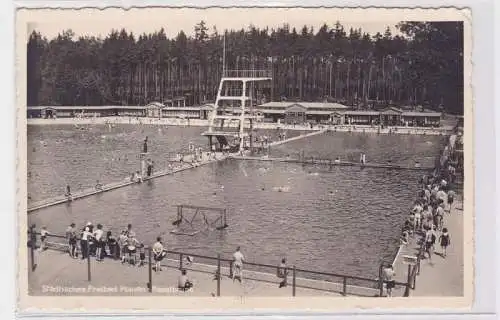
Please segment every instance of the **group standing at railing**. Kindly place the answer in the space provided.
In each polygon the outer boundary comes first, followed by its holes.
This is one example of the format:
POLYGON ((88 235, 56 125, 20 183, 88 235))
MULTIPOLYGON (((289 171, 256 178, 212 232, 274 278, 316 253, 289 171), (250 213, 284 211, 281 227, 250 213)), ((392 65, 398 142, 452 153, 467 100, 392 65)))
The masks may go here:
POLYGON ((47 241, 48 237, 62 238, 68 241, 62 244, 62 249, 67 250, 74 259, 82 258, 87 260, 89 265, 89 282, 90 280, 90 261, 93 256, 98 262, 108 258, 115 260, 121 260, 122 264, 137 266, 149 265, 151 270, 158 272, 162 271, 162 261, 166 259, 167 255, 178 255, 180 272, 178 282, 180 290, 187 290, 193 287, 194 283, 187 275, 186 267, 193 263, 193 256, 216 261, 218 266, 215 272, 213 280, 217 280, 218 286, 218 296, 220 291, 221 271, 220 262, 229 263, 229 278, 235 281, 243 282, 244 265, 274 269, 279 280, 277 284, 280 289, 288 286, 288 278, 291 272, 292 282, 292 295, 295 296, 296 284, 296 272, 332 277, 342 277, 342 294, 347 295, 347 279, 377 283, 380 290, 380 296, 382 296, 383 284, 385 283, 389 296, 396 285, 408 287, 408 283, 397 282, 392 279, 394 273, 391 266, 383 270, 382 277, 377 279, 331 273, 318 271, 306 270, 288 266, 285 258, 281 259, 281 263, 275 266, 259 263, 247 262, 239 246, 230 259, 224 259, 219 256, 213 257, 186 253, 175 251, 167 251, 161 237, 157 237, 156 242, 151 246, 145 246, 136 239, 132 226, 128 225, 126 230, 123 230, 117 240, 108 230, 105 237, 101 224, 94 228, 90 222, 81 230, 76 229, 73 222, 67 229, 66 236, 51 234, 44 226, 38 234, 34 225, 30 228, 28 245, 32 250, 32 270, 34 261, 33 251, 37 246, 37 235, 40 235, 40 250, 44 250, 50 247, 61 249, 61 243, 47 241))
MULTIPOLYGON (((134 266, 138 261, 140 266, 144 265, 145 257, 145 245, 137 240, 135 233, 130 223, 117 237, 110 231, 104 233, 102 224, 98 224, 94 227, 93 223, 89 222, 79 231, 73 222, 66 230, 66 237, 69 254, 72 258, 77 258, 86 259, 90 256, 94 256, 97 261, 102 261, 106 256, 115 259, 121 259, 122 263, 128 262, 134 266), (139 259, 136 258, 139 253, 139 259)), ((41 238, 42 246, 41 244, 42 251, 46 246, 41 238)))
MULTIPOLYGON (((39 251, 45 251, 49 246, 48 236, 66 238, 67 251, 72 259, 89 259, 93 257, 100 262, 106 258, 110 258, 114 260, 119 260, 124 264, 141 267, 146 265, 146 251, 149 246, 146 246, 137 239, 130 223, 127 228, 121 231, 120 235, 116 238, 111 231, 104 232, 102 224, 97 224, 96 228, 90 221, 81 229, 77 229, 75 223, 71 223, 66 230, 65 236, 58 236, 50 233, 44 225, 40 230, 40 242, 39 251)), ((243 279, 243 266, 245 262, 245 258, 239 246, 232 255, 232 259, 230 263, 230 272, 229 276, 233 281, 237 280, 241 283, 243 279)), ((155 243, 150 247, 154 260, 153 270, 157 272, 162 271, 161 262, 167 257, 167 249, 160 236, 158 236, 155 243)), ((277 269, 277 276, 281 281, 278 288, 287 287, 288 268, 284 257, 277 269)), ((181 277, 187 281, 182 281, 188 289, 193 286, 192 281, 188 279, 185 269, 181 268, 181 277)), ((32 228, 31 235, 30 246, 36 247, 36 234, 32 228)), ((193 261, 192 256, 185 256, 184 266, 190 265, 193 261)))
MULTIPOLYGON (((70 256, 75 259, 81 258, 82 260, 94 257, 96 261, 102 262, 106 257, 115 260, 121 260, 122 264, 141 267, 146 265, 146 251, 148 247, 138 240, 131 224, 128 224, 127 229, 122 230, 119 236, 115 237, 110 230, 104 233, 102 224, 98 224, 94 227, 93 223, 89 222, 81 229, 77 229, 75 223, 71 223, 66 230, 65 236, 57 236, 50 233, 45 226, 40 229, 40 243, 39 250, 44 251, 49 247, 48 236, 66 238, 65 246, 70 256)), ((157 237, 156 241, 151 247, 151 251, 155 262, 153 268, 157 272, 161 271, 161 263, 165 258, 167 254, 167 249, 163 242, 161 237, 157 237)), ((179 278, 179 289, 186 290, 193 286, 192 281, 188 278, 186 269, 182 269, 179 278)), ((36 249, 36 234, 33 227, 30 233, 31 238, 28 245, 36 249)), ((192 258, 188 256, 186 259, 187 264, 192 263, 192 258)))

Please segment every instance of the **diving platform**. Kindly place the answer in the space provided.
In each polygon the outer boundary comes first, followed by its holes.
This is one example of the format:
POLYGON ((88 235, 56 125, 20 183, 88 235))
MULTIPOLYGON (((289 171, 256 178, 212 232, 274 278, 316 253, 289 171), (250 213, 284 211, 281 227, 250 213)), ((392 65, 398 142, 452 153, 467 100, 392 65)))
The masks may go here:
POLYGON ((221 150, 228 147, 232 150, 235 149, 241 151, 249 144, 251 148, 252 141, 253 123, 258 120, 258 116, 254 112, 254 101, 261 98, 265 87, 262 83, 269 83, 272 79, 272 70, 228 70, 224 69, 217 93, 214 109, 209 120, 209 129, 201 135, 208 137, 210 150, 221 150), (240 138, 230 142, 224 137, 233 137, 240 138), (239 123, 235 127, 234 123, 235 121, 239 123), (233 128, 237 128, 237 132, 234 131, 233 128), (215 136, 217 141, 212 138, 215 136))
POLYGON ((268 69, 261 69, 239 70, 234 70, 228 69, 230 70, 224 70, 223 73, 223 77, 229 80, 237 80, 243 78, 250 79, 248 80, 255 81, 259 81, 263 79, 270 80, 272 79, 272 70, 268 69))

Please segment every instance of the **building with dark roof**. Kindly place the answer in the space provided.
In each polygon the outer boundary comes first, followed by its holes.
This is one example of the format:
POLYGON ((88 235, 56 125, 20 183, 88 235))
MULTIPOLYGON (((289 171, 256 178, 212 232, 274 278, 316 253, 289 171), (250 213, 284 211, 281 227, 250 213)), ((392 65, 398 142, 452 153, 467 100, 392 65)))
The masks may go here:
MULTIPOLYGON (((442 113, 421 108, 417 110, 410 108, 405 109, 394 107, 389 107, 379 110, 354 110, 347 106, 338 103, 322 102, 270 102, 255 107, 257 118, 267 122, 294 124, 303 124, 307 123, 320 124, 353 125, 413 126, 424 127, 435 127, 440 126, 442 113)), ((214 108, 214 104, 206 104, 199 106, 186 107, 180 99, 174 104, 169 103, 152 102, 145 106, 45 106, 27 107, 27 118, 83 117, 101 117, 122 116, 155 118, 159 119, 164 118, 201 119, 208 120, 214 108)))

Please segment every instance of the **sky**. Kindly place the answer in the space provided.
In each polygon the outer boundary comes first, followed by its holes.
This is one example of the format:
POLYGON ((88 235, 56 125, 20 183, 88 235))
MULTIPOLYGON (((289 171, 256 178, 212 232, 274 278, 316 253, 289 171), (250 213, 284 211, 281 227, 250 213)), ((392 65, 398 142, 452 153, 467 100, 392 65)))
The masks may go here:
POLYGON ((276 28, 286 23, 300 31, 304 25, 312 26, 316 32, 323 23, 333 26, 337 20, 344 26, 347 32, 350 27, 359 28, 373 35, 377 32, 383 33, 388 25, 391 29, 392 34, 399 34, 395 26, 402 16, 394 15, 384 17, 383 15, 347 14, 336 9, 322 8, 315 9, 299 8, 212 8, 208 9, 180 8, 158 8, 156 9, 135 9, 126 11, 118 9, 83 11, 69 10, 63 15, 59 12, 47 11, 42 15, 37 15, 29 25, 29 34, 34 28, 48 38, 53 38, 66 29, 71 29, 77 36, 96 36, 105 37, 111 30, 124 28, 128 31, 137 34, 148 33, 156 31, 163 27, 168 37, 175 37, 182 29, 188 36, 194 34, 194 26, 202 20, 206 22, 210 33, 215 25, 219 33, 226 29, 237 29, 246 28, 250 26, 276 28))

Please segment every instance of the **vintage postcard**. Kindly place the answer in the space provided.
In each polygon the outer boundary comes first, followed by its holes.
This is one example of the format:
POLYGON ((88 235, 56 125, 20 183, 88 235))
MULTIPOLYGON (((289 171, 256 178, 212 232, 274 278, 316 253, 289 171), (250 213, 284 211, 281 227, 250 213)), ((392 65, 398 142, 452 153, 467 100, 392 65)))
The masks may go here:
POLYGON ((19 236, 18 301, 20 310, 153 310, 185 311, 277 308, 319 310, 367 308, 469 308, 473 301, 474 204, 472 134, 471 11, 455 9, 229 8, 154 8, 127 9, 20 9, 17 13, 18 218, 19 236))

